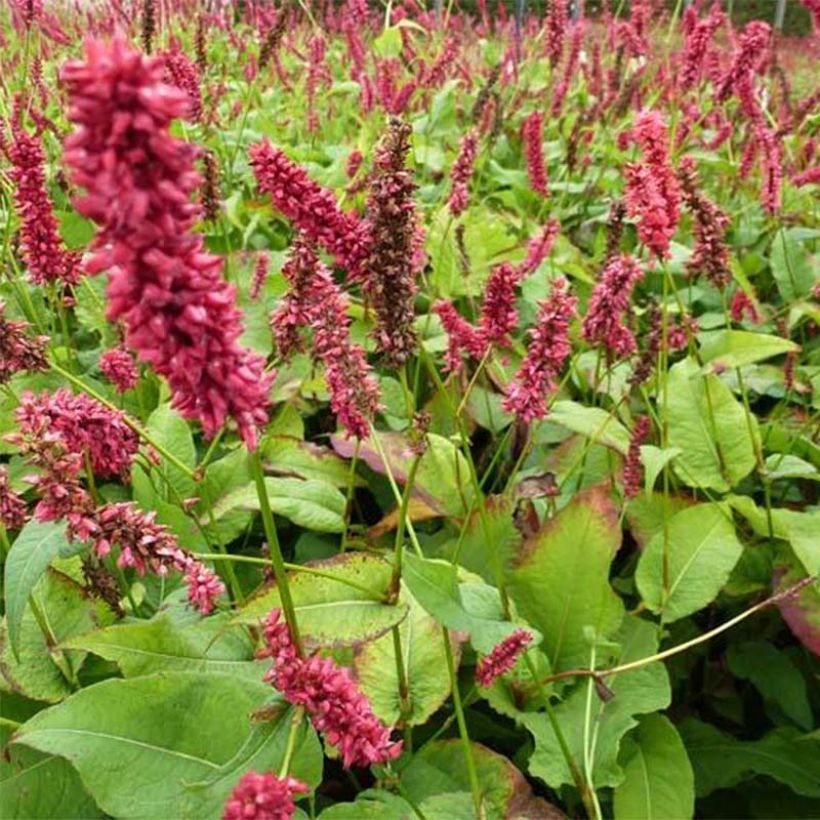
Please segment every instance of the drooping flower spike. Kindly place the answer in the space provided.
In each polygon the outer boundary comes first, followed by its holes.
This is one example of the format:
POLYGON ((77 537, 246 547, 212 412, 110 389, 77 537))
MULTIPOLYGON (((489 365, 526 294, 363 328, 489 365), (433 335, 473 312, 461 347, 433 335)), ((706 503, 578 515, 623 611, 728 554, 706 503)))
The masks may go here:
POLYGON ((204 250, 202 237, 191 230, 201 211, 190 199, 200 183, 194 168, 196 148, 170 135, 171 121, 185 116, 189 103, 185 93, 163 82, 164 60, 142 56, 118 38, 109 43, 88 40, 84 60, 67 63, 61 75, 71 97, 69 116, 76 129, 67 140, 65 157, 75 183, 87 191, 75 201, 76 210, 100 226, 93 245, 96 253, 88 265, 89 272, 109 271, 108 318, 124 321, 127 345, 169 382, 175 406, 185 418, 199 419, 207 436, 213 436, 231 416, 248 446, 255 446, 259 427, 267 423, 268 392, 273 376, 265 371, 264 359, 238 344, 243 327, 233 288, 222 279, 222 260, 204 250))

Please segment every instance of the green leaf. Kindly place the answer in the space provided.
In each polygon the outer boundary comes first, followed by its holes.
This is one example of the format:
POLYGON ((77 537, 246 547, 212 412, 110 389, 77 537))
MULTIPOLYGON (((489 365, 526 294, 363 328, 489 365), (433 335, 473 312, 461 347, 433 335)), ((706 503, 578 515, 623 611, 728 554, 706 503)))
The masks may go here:
POLYGON ((398 57, 401 54, 403 43, 401 32, 398 27, 393 26, 384 29, 380 35, 373 40, 372 46, 376 54, 385 59, 398 57))
POLYGON ((626 507, 626 517, 632 534, 641 549, 644 549, 649 542, 658 532, 662 532, 665 522, 672 518, 677 512, 695 503, 692 499, 683 496, 667 495, 660 492, 653 492, 647 495, 639 495, 629 501, 626 507))
MULTIPOLYGON (((422 500, 432 509, 447 517, 462 517, 469 511, 474 495, 467 460, 453 442, 437 434, 428 434, 428 447, 418 464, 413 485, 412 495, 422 500)), ((412 452, 409 439, 402 434, 379 432, 379 439, 396 482, 401 485, 405 484, 411 463, 415 457, 412 452)), ((359 445, 359 456, 371 469, 380 474, 385 474, 386 470, 378 451, 369 439, 359 445)), ((335 450, 345 458, 352 458, 356 450, 356 442, 340 436, 334 436, 331 440, 335 450)))
POLYGON ((616 820, 683 820, 694 816, 694 776, 686 750, 673 724, 659 713, 641 717, 638 727, 624 740, 619 761, 624 770, 624 781, 614 791, 614 811, 616 820))
POLYGON ((220 614, 204 619, 195 613, 182 624, 169 613, 163 613, 150 620, 119 624, 69 639, 63 647, 84 650, 116 663, 126 678, 141 676, 163 671, 213 672, 260 680, 269 665, 264 662, 253 662, 253 645, 243 630, 226 623, 229 616, 220 614))
MULTIPOLYGON (((592 758, 591 779, 596 788, 617 786, 624 781, 624 774, 618 761, 621 740, 637 723, 636 715, 647 714, 667 707, 672 699, 667 673, 662 663, 656 662, 630 671, 607 677, 605 683, 615 696, 605 702, 596 696, 593 682, 588 679, 578 684, 567 698, 553 709, 575 761, 584 760, 584 735, 588 698, 592 698, 591 725, 597 733, 592 758)), ((574 782, 550 722, 544 712, 522 714, 520 720, 532 734, 535 741, 535 749, 529 764, 529 771, 554 788, 574 782)), ((621 645, 621 652, 616 663, 626 663, 656 654, 658 643, 656 626, 628 614, 615 638, 621 645)))
MULTIPOLYGON (((280 771, 286 757, 289 737, 295 717, 295 711, 292 707, 282 708, 277 706, 274 713, 262 722, 254 724, 244 743, 231 758, 205 780, 190 784, 181 817, 196 820, 205 817, 221 817, 227 799, 241 777, 248 772, 280 771)), ((289 760, 288 773, 312 788, 317 787, 322 779, 323 757, 321 742, 304 715, 295 731, 292 755, 289 760)))
MULTIPOLYGON (((472 817, 474 811, 471 800, 470 781, 460 739, 430 741, 414 756, 401 775, 402 786, 409 798, 419 805, 426 816, 433 818, 472 817), (439 802, 445 796, 452 798, 446 803, 439 802), (431 806, 431 813, 426 810, 426 806, 431 806)), ((489 818, 531 818, 550 817, 555 808, 541 798, 535 797, 524 776, 507 758, 476 742, 471 742, 471 751, 481 791, 482 815, 489 818)))
POLYGON ((771 270, 781 295, 785 302, 790 302, 808 295, 816 281, 816 268, 805 246, 795 238, 793 229, 781 228, 776 235, 771 249, 770 260, 771 270))
POLYGON ((728 508, 720 504, 699 504, 680 511, 669 520, 667 532, 662 531, 655 534, 641 555, 635 575, 636 582, 644 602, 651 611, 661 613, 664 623, 670 623, 699 610, 714 600, 728 579, 743 550, 742 544, 738 541, 728 508), (664 578, 668 578, 668 589, 664 585, 664 578))
POLYGON ((733 330, 721 330, 709 334, 700 347, 701 358, 709 371, 719 371, 723 369, 740 367, 800 349, 798 345, 782 337, 753 332, 733 330))
POLYGON ((351 803, 337 803, 322 811, 319 817, 323 820, 416 820, 417 816, 412 807, 403 798, 381 789, 368 789, 358 794, 355 801, 351 803))
MULTIPOLYGON (((302 641, 309 647, 331 647, 350 646, 374 639, 382 635, 405 618, 409 609, 405 603, 386 604, 392 577, 392 566, 383 559, 361 553, 344 553, 327 560, 312 562, 309 566, 335 577, 319 576, 305 572, 293 572, 289 574, 289 585, 295 608, 302 641)), ((274 586, 250 600, 241 610, 236 619, 245 623, 258 623, 274 608, 282 608, 278 588, 274 586)))
POLYGON ((14 654, 19 655, 22 622, 30 594, 52 561, 58 557, 70 557, 85 548, 81 541, 69 542, 66 537, 66 522, 40 522, 32 519, 22 529, 15 540, 5 562, 4 595, 8 636, 14 654))
MULTIPOLYGON (((493 597, 489 609, 476 600, 477 596, 469 592, 463 597, 463 591, 475 586, 466 584, 459 586, 455 566, 442 560, 423 559, 409 553, 404 556, 403 579, 415 598, 428 613, 447 629, 469 633, 471 644, 479 651, 486 653, 520 627, 504 619, 497 590, 484 584, 479 585, 493 597)), ((487 597, 481 596, 485 603, 487 597)))
POLYGON ((630 435, 627 429, 610 413, 600 408, 588 407, 573 401, 562 400, 554 403, 550 410, 549 421, 561 425, 567 429, 584 436, 590 440, 611 448, 624 455, 628 452, 630 439, 630 435))
POLYGON ((790 657, 767 641, 749 641, 729 645, 727 659, 733 676, 751 681, 765 699, 776 704, 782 712, 802 728, 808 731, 813 728, 813 719, 805 679, 790 657))
POLYGON ((199 485, 199 494, 203 500, 194 508, 196 516, 213 540, 226 544, 246 530, 252 518, 252 512, 244 507, 236 506, 231 499, 241 492, 246 492, 248 487, 253 485, 250 471, 248 450, 243 447, 239 447, 207 467, 203 481, 199 485), (211 515, 215 509, 221 511, 218 519, 211 515))
POLYGON ((645 479, 645 488, 647 495, 651 494, 658 476, 666 465, 668 464, 682 452, 679 448, 674 447, 662 449, 652 445, 640 445, 640 456, 644 467, 645 479))
MULTIPOLYGON (((340 458, 330 449, 289 436, 280 435, 267 438, 262 446, 262 453, 265 460, 266 471, 285 476, 289 475, 304 479, 316 479, 340 488, 346 488, 351 480, 350 465, 340 458)), ((352 478, 354 486, 363 486, 363 480, 354 474, 352 478)))
MULTIPOLYGON (((726 492, 749 473, 755 465, 754 443, 750 436, 748 422, 743 406, 735 400, 728 388, 714 375, 702 375, 696 360, 689 358, 673 366, 667 376, 669 446, 679 448, 681 452, 674 462, 674 470, 687 485, 726 492)), ((751 422, 755 437, 758 438, 756 418, 751 415, 751 422)))
MULTIPOLYGON (((189 424, 167 403, 156 408, 149 417, 145 425, 152 438, 188 467, 193 468, 196 463, 196 450, 189 424)), ((165 481, 158 479, 156 484, 164 499, 176 504, 197 494, 196 484, 191 477, 187 475, 158 453, 159 467, 173 491, 169 492, 165 481)), ((156 493, 144 469, 136 461, 132 473, 135 502, 147 510, 152 508, 156 493)))
POLYGON ((820 799, 820 742, 791 728, 776 729, 757 741, 741 741, 705 723, 689 718, 678 727, 693 765, 697 796, 702 797, 718 789, 730 788, 757 774, 768 776, 785 784, 799 794, 820 799))
POLYGON ((793 478, 806 479, 820 482, 820 475, 814 465, 794 455, 776 453, 766 457, 765 464, 769 479, 774 480, 793 478))
POLYGON ((4 728, 0 742, 9 761, 2 765, 3 774, 0 778, 0 792, 2 796, 2 814, 5 820, 28 820, 35 818, 96 818, 104 816, 84 788, 79 776, 67 761, 60 757, 48 755, 22 746, 6 747, 9 731, 4 728))
POLYGON ((63 703, 35 715, 15 734, 15 742, 68 759, 78 772, 87 790, 105 812, 116 817, 140 818, 181 817, 188 784, 210 779, 238 752, 250 730, 250 713, 270 695, 270 686, 225 675, 171 672, 125 680, 111 679, 79 691, 63 703))
MULTIPOLYGON (((59 656, 55 648, 48 644, 39 623, 30 606, 26 607, 21 624, 19 660, 15 658, 10 648, 4 623, 0 636, 0 674, 11 689, 35 700, 57 702, 68 696, 72 690, 71 684, 57 663, 59 656)), ((34 588, 31 597, 36 599, 45 622, 57 642, 94 629, 106 613, 102 605, 98 605, 88 598, 83 588, 66 575, 49 568, 34 588)), ((67 660, 75 671, 81 667, 85 655, 81 652, 67 652, 67 660)))
MULTIPOLYGON (((342 532, 345 526, 344 519, 346 504, 345 496, 337 489, 324 481, 287 478, 265 477, 265 484, 271 509, 274 513, 289 519, 299 526, 318 532, 342 532)), ((211 512, 218 525, 226 517, 230 519, 238 512, 259 512, 259 501, 255 484, 249 483, 226 493, 213 504, 211 512)), ((204 526, 211 520, 207 512, 199 519, 204 526)))
POLYGON ((621 543, 621 533, 617 512, 605 488, 595 487, 577 494, 569 504, 545 523, 537 533, 526 540, 509 574, 508 591, 520 614, 544 633, 543 648, 553 669, 559 671, 585 663, 589 655, 588 629, 592 627, 599 636, 611 635, 622 621, 624 606, 608 582, 610 564, 621 543))
POLYGON ((402 659, 408 685, 409 712, 403 716, 400 702, 394 634, 387 634, 358 648, 355 654, 353 667, 361 689, 368 697, 375 713, 385 724, 394 725, 403 718, 407 725, 422 725, 440 707, 452 692, 443 637, 443 629, 412 597, 408 595, 409 613, 399 626, 402 659))

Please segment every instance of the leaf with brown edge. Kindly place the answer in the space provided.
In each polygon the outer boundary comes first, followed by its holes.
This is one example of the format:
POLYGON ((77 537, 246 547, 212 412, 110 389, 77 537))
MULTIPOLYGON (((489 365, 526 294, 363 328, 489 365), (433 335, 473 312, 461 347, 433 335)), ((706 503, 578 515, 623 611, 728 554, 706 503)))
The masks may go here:
MULTIPOLYGON (((392 565, 379 557, 353 552, 340 554, 329 559, 311 562, 305 566, 322 571, 322 575, 306 572, 293 571, 288 573, 290 589, 296 611, 301 638, 307 648, 354 646, 381 636, 405 618, 409 607, 403 603, 387 604, 392 576, 392 565)), ((235 620, 242 623, 259 623, 272 609, 282 607, 278 587, 274 584, 257 594, 243 606, 235 620)))
POLYGON ((624 613, 623 603, 611 588, 608 580, 610 564, 621 543, 618 514, 605 484, 578 493, 568 505, 544 523, 539 531, 525 542, 508 575, 508 591, 521 616, 538 628, 544 636, 542 648, 555 672, 585 663, 589 650, 587 633, 590 627, 600 636, 609 636, 619 627, 624 613))

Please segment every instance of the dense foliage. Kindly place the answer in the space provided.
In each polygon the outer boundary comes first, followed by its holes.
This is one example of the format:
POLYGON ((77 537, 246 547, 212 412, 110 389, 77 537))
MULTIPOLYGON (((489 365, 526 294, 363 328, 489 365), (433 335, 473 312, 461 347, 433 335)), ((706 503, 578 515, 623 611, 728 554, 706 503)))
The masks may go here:
MULTIPOLYGON (((472 15, 447 2, 440 19, 413 0, 374 9, 362 0, 202 7, 194 1, 84 4, 13 0, 1 24, 0 532, 4 612, 0 642, 2 817, 290 818, 812 817, 820 797, 817 670, 820 638, 818 251, 820 247, 820 102, 816 40, 786 41, 759 20, 735 29, 718 6, 633 0, 626 15, 570 18, 565 0, 516 22, 479 1, 472 15)), ((803 2, 820 28, 820 3, 803 2)))

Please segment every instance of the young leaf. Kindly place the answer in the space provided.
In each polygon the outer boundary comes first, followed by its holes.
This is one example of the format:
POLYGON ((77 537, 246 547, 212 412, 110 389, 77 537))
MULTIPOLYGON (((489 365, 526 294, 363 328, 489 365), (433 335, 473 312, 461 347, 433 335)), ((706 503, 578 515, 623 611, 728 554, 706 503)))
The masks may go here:
POLYGON ((718 595, 742 553, 743 547, 737 538, 728 508, 719 504, 699 504, 680 511, 668 523, 668 530, 656 533, 641 555, 635 575, 637 586, 645 603, 650 610, 660 613, 665 623, 672 623, 706 606, 718 595))
POLYGON ((630 435, 625 427, 610 413, 600 408, 585 406, 573 401, 561 400, 555 402, 550 410, 549 421, 558 424, 591 440, 611 448, 624 455, 628 452, 630 435))
POLYGON ((525 542, 509 573, 508 590, 520 613, 544 634, 543 648, 553 669, 559 671, 587 662, 589 653, 589 644, 585 632, 590 626, 601 636, 611 635, 621 623, 624 609, 622 602, 610 587, 608 578, 610 564, 621 543, 621 532, 617 513, 606 488, 597 487, 578 493, 568 505, 525 542))
POLYGON ((781 295, 786 302, 790 302, 808 295, 816 280, 816 270, 804 245, 795 238, 793 230, 782 228, 776 234, 771 250, 770 259, 771 270, 781 295))
POLYGON ((683 820, 694 815, 694 775, 686 750, 673 724, 661 714, 650 714, 641 718, 638 727, 624 740, 619 761, 624 770, 624 780, 614 791, 615 820, 683 820))

